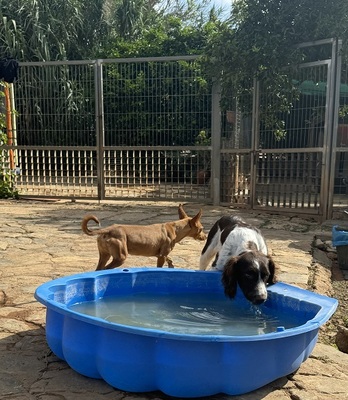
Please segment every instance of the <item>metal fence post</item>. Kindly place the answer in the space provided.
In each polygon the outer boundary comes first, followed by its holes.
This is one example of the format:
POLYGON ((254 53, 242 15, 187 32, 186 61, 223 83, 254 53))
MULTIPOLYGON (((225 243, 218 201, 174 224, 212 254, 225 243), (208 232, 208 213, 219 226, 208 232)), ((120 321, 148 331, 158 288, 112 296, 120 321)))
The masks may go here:
POLYGON ((103 77, 102 64, 101 60, 96 60, 95 67, 95 97, 96 129, 97 158, 97 176, 98 198, 99 201, 105 199, 104 167, 104 148, 105 144, 104 125, 104 117, 103 94, 103 77))
POLYGON ((221 89, 219 80, 214 80, 212 87, 212 109, 211 132, 211 143, 212 147, 211 152, 211 179, 212 197, 213 205, 220 205, 220 192, 221 170, 221 109, 220 105, 221 95, 221 89))
POLYGON ((251 154, 250 161, 251 165, 250 169, 251 173, 250 192, 250 205, 252 210, 256 203, 255 192, 256 194, 257 165, 259 150, 260 121, 260 82, 254 77, 253 84, 253 90, 252 121, 252 133, 251 154))
POLYGON ((330 70, 330 79, 332 79, 332 85, 330 85, 332 89, 332 96, 331 101, 329 104, 329 114, 331 117, 329 129, 330 134, 329 141, 329 154, 330 156, 328 162, 329 169, 328 170, 328 179, 327 184, 328 192, 327 207, 324 211, 323 220, 332 218, 334 197, 335 168, 337 152, 337 140, 338 120, 340 100, 341 70, 341 61, 342 39, 334 39, 332 45, 332 62, 330 70))

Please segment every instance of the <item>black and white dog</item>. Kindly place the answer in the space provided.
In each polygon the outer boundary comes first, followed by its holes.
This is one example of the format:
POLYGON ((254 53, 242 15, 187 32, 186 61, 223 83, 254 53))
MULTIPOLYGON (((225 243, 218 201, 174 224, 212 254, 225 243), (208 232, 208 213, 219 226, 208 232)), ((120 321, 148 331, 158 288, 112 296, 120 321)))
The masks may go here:
POLYGON ((236 216, 223 216, 215 223, 209 232, 206 243, 202 251, 200 259, 200 270, 206 270, 211 260, 215 257, 212 267, 222 271, 222 282, 226 296, 233 298, 235 297, 238 285, 247 299, 252 303, 257 305, 263 303, 267 298, 267 284, 275 283, 275 265, 272 259, 268 254, 268 250, 264 239, 259 229, 246 223, 240 218, 236 216))

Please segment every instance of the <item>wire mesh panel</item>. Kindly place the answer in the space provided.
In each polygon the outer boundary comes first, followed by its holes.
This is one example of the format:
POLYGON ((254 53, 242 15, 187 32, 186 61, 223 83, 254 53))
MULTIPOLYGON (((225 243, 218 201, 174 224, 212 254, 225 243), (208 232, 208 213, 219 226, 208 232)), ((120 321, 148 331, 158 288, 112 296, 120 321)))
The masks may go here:
POLYGON ((211 160, 210 150, 211 126, 211 86, 202 76, 201 66, 194 56, 180 59, 175 56, 161 59, 137 60, 109 60, 103 63, 103 95, 104 117, 105 153, 104 161, 105 189, 105 197, 126 197, 196 199, 208 201, 210 197, 210 180, 211 160))
POLYGON ((322 164, 322 152, 312 153, 299 152, 293 153, 272 153, 259 153, 257 163, 257 175, 255 191, 258 206, 263 206, 285 208, 294 208, 299 209, 304 208, 308 211, 309 209, 317 210, 320 204, 320 196, 322 164))
POLYGON ((211 123, 210 117, 211 107, 210 97, 211 87, 203 77, 200 65, 195 59, 185 61, 168 58, 168 61, 142 61, 112 62, 104 64, 103 75, 103 91, 105 142, 105 146, 195 146, 200 139, 203 131, 206 137, 210 137, 211 123))
POLYGON ((22 63, 20 71, 20 77, 15 86, 15 99, 17 114, 17 144, 21 146, 96 146, 95 92, 94 64, 42 63, 38 65, 34 63, 22 63))
POLYGON ((325 63, 301 68, 296 75, 292 73, 292 81, 297 90, 291 93, 291 97, 288 105, 283 112, 278 112, 285 106, 279 101, 286 92, 282 93, 280 92, 277 97, 270 97, 266 89, 261 86, 259 147, 263 149, 292 149, 315 148, 323 146, 325 119, 327 100, 326 91, 327 93, 328 66, 326 62, 325 63))
POLYGON ((210 157, 210 151, 172 150, 167 149, 157 150, 143 150, 130 148, 123 150, 107 150, 104 160, 105 176, 105 188, 109 196, 116 197, 139 197, 151 199, 206 199, 210 197, 210 187, 208 184, 210 177, 209 172, 204 170, 198 172, 197 165, 206 157, 210 157))
POLYGON ((96 154, 95 150, 72 150, 55 148, 55 150, 31 148, 19 150, 18 162, 22 169, 20 177, 17 181, 17 188, 21 194, 38 196, 81 197, 97 197, 96 158, 96 154))
POLYGON ((22 195, 126 198, 131 197, 209 200, 210 188, 211 150, 210 146, 211 128, 211 86, 204 78, 196 56, 143 59, 34 63, 21 63, 20 79, 15 84, 16 129, 13 143, 18 174, 16 181, 17 187, 22 195))
POLYGON ((266 88, 261 87, 260 104, 260 126, 258 138, 257 155, 255 160, 256 168, 254 200, 255 207, 266 207, 301 210, 305 212, 317 214, 321 212, 322 200, 321 196, 324 158, 324 145, 327 139, 327 110, 328 62, 310 63, 299 70, 296 75, 292 74, 294 84, 298 90, 292 93, 293 97, 283 112, 276 111, 282 109, 278 100, 283 96, 280 92, 276 98, 269 96, 266 88))
POLYGON ((337 131, 337 139, 335 144, 334 142, 336 158, 335 162, 334 183, 333 206, 334 209, 344 208, 348 208, 348 60, 344 60, 342 64, 341 81, 339 89, 339 117, 337 131))
POLYGON ((16 126, 14 142, 16 146, 16 163, 18 174, 16 180, 16 185, 21 195, 45 196, 54 196, 93 197, 97 196, 96 151, 96 132, 94 62, 67 63, 53 62, 51 63, 21 63, 20 77, 14 86, 14 94, 16 114, 16 126))

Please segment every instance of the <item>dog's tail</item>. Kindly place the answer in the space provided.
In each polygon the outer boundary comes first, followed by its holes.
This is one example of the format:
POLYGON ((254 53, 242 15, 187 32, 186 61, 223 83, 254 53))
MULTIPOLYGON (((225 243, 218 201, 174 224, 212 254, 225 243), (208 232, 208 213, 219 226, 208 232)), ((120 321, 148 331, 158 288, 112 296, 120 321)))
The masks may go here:
POLYGON ((96 216, 89 214, 84 217, 81 224, 82 231, 86 234, 90 236, 97 235, 101 233, 101 229, 90 230, 88 227, 88 222, 92 220, 100 226, 100 222, 96 216))

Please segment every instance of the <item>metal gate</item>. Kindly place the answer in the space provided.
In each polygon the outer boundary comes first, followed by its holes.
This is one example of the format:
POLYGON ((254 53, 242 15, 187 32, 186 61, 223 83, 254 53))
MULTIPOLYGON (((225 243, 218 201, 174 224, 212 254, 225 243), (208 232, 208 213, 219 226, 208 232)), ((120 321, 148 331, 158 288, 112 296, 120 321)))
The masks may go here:
POLYGON ((301 45, 302 48, 329 45, 331 53, 329 59, 301 64, 297 75, 292 75, 293 83, 298 86, 299 96, 293 99, 291 111, 277 114, 284 123, 284 131, 278 132, 264 121, 274 116, 266 114, 274 101, 268 94, 262 82, 255 82, 253 90, 248 98, 242 99, 243 103, 250 104, 250 113, 245 112, 245 104, 242 113, 237 103, 226 114, 223 135, 222 158, 222 204, 232 204, 238 207, 244 207, 260 210, 286 212, 319 216, 326 219, 332 206, 328 192, 333 178, 332 165, 332 140, 337 124, 337 106, 338 102, 336 77, 338 46, 339 42, 330 39, 301 45), (227 182, 233 182, 231 187, 227 182))
POLYGON ((16 115, 11 149, 15 152, 15 165, 9 166, 17 171, 16 185, 21 195, 63 197, 82 197, 104 199, 132 198, 210 201, 211 145, 211 84, 202 78, 199 61, 196 56, 134 59, 120 59, 68 62, 20 63, 20 77, 14 88, 13 98, 15 103, 16 115))

